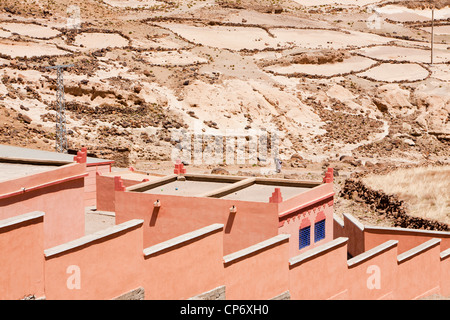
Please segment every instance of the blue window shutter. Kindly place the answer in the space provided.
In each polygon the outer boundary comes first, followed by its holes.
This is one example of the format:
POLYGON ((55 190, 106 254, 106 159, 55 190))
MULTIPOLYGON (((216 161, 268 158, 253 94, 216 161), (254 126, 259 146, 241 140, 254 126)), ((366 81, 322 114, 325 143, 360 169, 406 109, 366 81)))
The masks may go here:
POLYGON ((299 229, 299 249, 301 249, 310 245, 310 226, 309 226, 299 229))
POLYGON ((314 232, 314 241, 317 242, 325 238, 325 220, 322 220, 315 223, 314 232))

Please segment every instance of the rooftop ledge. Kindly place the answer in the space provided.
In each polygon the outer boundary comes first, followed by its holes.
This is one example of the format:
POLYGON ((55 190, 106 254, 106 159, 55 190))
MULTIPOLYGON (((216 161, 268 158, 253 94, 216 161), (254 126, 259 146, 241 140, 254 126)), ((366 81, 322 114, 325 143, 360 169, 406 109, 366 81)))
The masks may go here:
POLYGON ((389 240, 384 243, 362 253, 352 258, 347 261, 348 266, 351 267, 368 259, 379 253, 398 245, 398 241, 396 240, 389 240))
POLYGON ((34 211, 32 212, 31 212, 16 216, 1 220, 0 221, 0 228, 8 227, 14 225, 31 220, 42 217, 46 214, 45 213, 41 211, 34 211))
POLYGON ((232 261, 250 254, 266 248, 272 245, 283 241, 289 239, 290 235, 291 234, 280 234, 276 236, 269 239, 256 244, 249 247, 233 253, 223 257, 224 263, 228 263, 232 261))
POLYGON ((106 237, 110 235, 116 234, 127 229, 129 229, 139 225, 143 223, 144 221, 140 219, 134 219, 118 225, 102 230, 96 232, 82 237, 77 239, 54 247, 49 249, 44 250, 45 257, 50 257, 81 246, 102 238, 106 237))
MULTIPOLYGON (((390 231, 401 232, 420 233, 432 235, 439 235, 450 236, 450 232, 446 231, 427 230, 419 229, 415 229, 395 227, 390 227, 374 226, 366 225, 362 224, 359 220, 352 215, 347 213, 343 213, 343 216, 349 220, 357 227, 362 231, 390 231)), ((344 221, 336 216, 335 215, 334 220, 344 227, 344 221)))
POLYGON ((403 253, 397 256, 397 260, 398 262, 402 262, 432 247, 440 243, 441 239, 435 238, 430 240, 403 253))
POLYGON ((403 232, 420 233, 432 235, 437 235, 435 236, 441 235, 446 236, 450 236, 450 232, 446 231, 431 230, 415 229, 403 228, 395 227, 391 227, 371 226, 364 226, 364 229, 367 230, 372 231, 370 230, 376 231, 380 230, 380 231, 384 230, 389 231, 399 231, 403 232))
POLYGON ((171 239, 161 243, 154 245, 143 250, 144 256, 148 256, 183 243, 197 238, 210 233, 223 229, 224 225, 216 223, 206 227, 193 231, 171 239))
POLYGON ((324 244, 311 249, 290 259, 289 258, 289 263, 291 266, 297 264, 310 258, 316 255, 327 251, 328 250, 345 243, 347 243, 348 239, 349 238, 344 237, 340 237, 324 244))
POLYGON ((440 253, 440 257, 441 259, 445 259, 450 257, 450 248, 446 250, 445 250, 440 253))

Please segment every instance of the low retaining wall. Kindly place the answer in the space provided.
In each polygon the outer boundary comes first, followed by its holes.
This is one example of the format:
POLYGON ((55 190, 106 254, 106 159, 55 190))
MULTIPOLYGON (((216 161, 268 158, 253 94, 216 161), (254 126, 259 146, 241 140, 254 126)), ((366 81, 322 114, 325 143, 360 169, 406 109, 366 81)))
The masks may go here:
POLYGON ((349 199, 359 197, 359 199, 367 204, 374 206, 378 212, 380 212, 393 219, 396 227, 433 230, 438 231, 450 231, 450 228, 447 224, 432 220, 417 217, 413 217, 407 214, 403 201, 399 200, 396 196, 387 194, 381 191, 371 189, 360 180, 351 179, 347 179, 341 191, 340 196, 349 199))

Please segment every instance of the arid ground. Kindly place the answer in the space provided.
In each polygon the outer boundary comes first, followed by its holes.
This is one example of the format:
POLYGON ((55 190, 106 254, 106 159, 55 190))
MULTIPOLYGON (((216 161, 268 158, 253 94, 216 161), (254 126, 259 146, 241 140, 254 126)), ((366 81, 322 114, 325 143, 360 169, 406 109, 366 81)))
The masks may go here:
MULTIPOLYGON (((75 65, 64 70, 64 80, 67 136, 70 152, 86 145, 91 156, 115 160, 116 166, 168 172, 173 168, 174 151, 182 151, 179 138, 174 137, 181 132, 191 142, 195 134, 203 139, 199 144, 204 156, 202 161, 195 162, 189 152, 182 157, 189 171, 263 175, 301 179, 320 179, 327 167, 335 167, 336 213, 351 212, 366 223, 395 226, 386 214, 357 195, 343 197, 340 192, 347 179, 368 177, 364 181, 373 188, 395 193, 413 207, 420 198, 428 212, 421 217, 446 223, 450 220, 449 185, 439 174, 449 177, 450 149, 450 0, 436 0, 432 24, 429 2, 418 1, 334 0, 188 0, 168 1, 146 0, 80 0, 75 3, 64 0, 0 0, 0 143, 49 150, 55 150, 56 92, 56 72, 45 67, 66 64, 75 65), (389 178, 397 168, 429 168, 436 167, 428 186, 437 194, 420 196, 383 187, 392 184, 389 178), (214 138, 239 137, 244 156, 242 162, 221 160, 211 163, 207 152, 214 138), (282 173, 275 173, 269 155, 255 159, 250 137, 261 133, 264 138, 277 134, 277 141, 268 144, 271 151, 276 147, 282 163, 282 173), (372 176, 385 177, 381 184, 369 183, 372 176), (431 51, 431 29, 435 35, 431 51)), ((409 178, 402 187, 409 190, 416 180, 409 178)))

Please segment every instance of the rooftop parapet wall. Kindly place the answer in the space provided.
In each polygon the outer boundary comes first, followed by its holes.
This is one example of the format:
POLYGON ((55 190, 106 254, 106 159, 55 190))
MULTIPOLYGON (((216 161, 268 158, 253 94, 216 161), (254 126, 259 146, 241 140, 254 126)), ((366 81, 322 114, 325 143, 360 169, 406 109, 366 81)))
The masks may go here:
POLYGON ((112 160, 102 159, 90 157, 87 156, 88 152, 86 147, 82 147, 75 156, 67 153, 60 153, 52 151, 48 151, 5 145, 0 145, 0 161, 4 161, 18 163, 44 164, 49 165, 62 165, 80 161, 85 162, 87 166, 93 166, 109 164, 110 165, 115 162, 112 160))
POLYGON ((34 210, 39 210, 46 213, 46 218, 44 224, 44 246, 47 248, 75 239, 83 235, 85 231, 84 211, 84 179, 86 175, 85 168, 85 164, 72 163, 40 173, 33 174, 20 178, 0 183, 0 219, 4 219, 16 216, 34 210))
POLYGON ((75 156, 68 154, 31 149, 10 146, 0 145, 0 161, 2 165, 9 164, 12 169, 12 173, 3 175, 8 179, 6 184, 0 182, 0 199, 22 194, 29 191, 38 190, 49 186, 78 178, 77 176, 84 173, 85 185, 85 192, 84 196, 85 206, 92 206, 96 204, 95 194, 96 190, 95 177, 97 172, 110 172, 113 161, 87 157, 87 148, 83 147, 75 156), (68 172, 68 168, 72 168, 74 164, 83 169, 78 172, 68 172), (42 173, 37 174, 38 171, 42 173))
POLYGON ((224 224, 224 254, 234 252, 274 236, 278 235, 278 216, 275 204, 203 197, 183 197, 181 202, 179 197, 175 197, 171 195, 136 192, 129 192, 115 191, 116 224, 132 219, 144 219, 144 247, 150 246, 215 223, 224 224))
POLYGON ((329 183, 323 183, 325 184, 320 184, 313 187, 308 191, 291 198, 283 201, 278 204, 278 210, 280 219, 287 218, 291 214, 296 211, 301 210, 306 210, 322 205, 326 204, 332 206, 334 197, 333 184, 329 183))
MULTIPOLYGON (((108 174, 97 173, 95 177, 96 189, 96 209, 100 211, 108 211, 115 212, 115 186, 114 177, 117 176, 127 175, 132 171, 125 171, 121 172, 108 174)), ((131 179, 127 179, 123 178, 121 179, 125 188, 133 186, 142 183, 145 176, 142 174, 142 180, 131 179)))
POLYGON ((6 181, 0 183, 0 199, 22 194, 29 191, 33 191, 39 189, 53 185, 67 181, 79 179, 87 176, 85 164, 72 163, 57 167, 55 169, 40 173, 33 174, 28 176, 6 181))
MULTIPOLYGON (((308 220, 323 215, 327 222, 325 242, 333 239, 332 208, 334 194, 332 180, 328 178, 326 183, 318 181, 299 181, 295 180, 196 174, 183 173, 170 175, 127 187, 123 179, 116 177, 114 198, 115 202, 116 222, 119 223, 131 218, 149 218, 144 238, 145 245, 150 245, 219 221, 225 225, 224 249, 226 254, 236 251, 280 233, 298 234, 298 226, 290 227, 280 231, 279 227, 300 215, 307 216, 308 220)), ((298 243, 291 242, 291 256, 298 253, 298 243)))

